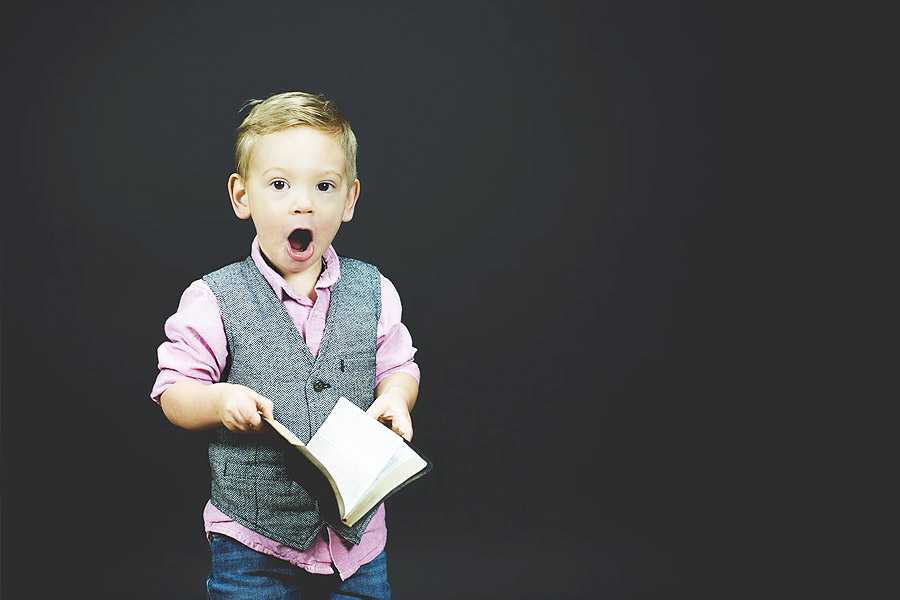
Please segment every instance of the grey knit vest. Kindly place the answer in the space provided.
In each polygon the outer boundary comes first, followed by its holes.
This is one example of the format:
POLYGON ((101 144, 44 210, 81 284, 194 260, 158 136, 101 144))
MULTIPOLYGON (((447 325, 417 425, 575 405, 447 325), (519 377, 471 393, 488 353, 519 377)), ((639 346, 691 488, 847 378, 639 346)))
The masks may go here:
MULTIPOLYGON (((374 265, 340 257, 340 279, 333 286, 323 341, 318 356, 314 357, 280 301, 251 258, 230 265, 203 277, 218 300, 230 353, 222 381, 247 386, 274 402, 274 417, 305 443, 313 436, 342 395, 366 410, 374 400, 376 333, 381 307, 380 275, 374 265)), ((353 527, 346 527, 317 503, 287 466, 297 461, 297 452, 276 435, 235 434, 222 426, 214 430, 209 447, 213 504, 239 523, 274 540, 304 551, 326 523, 346 540, 357 545, 376 508, 353 527)))

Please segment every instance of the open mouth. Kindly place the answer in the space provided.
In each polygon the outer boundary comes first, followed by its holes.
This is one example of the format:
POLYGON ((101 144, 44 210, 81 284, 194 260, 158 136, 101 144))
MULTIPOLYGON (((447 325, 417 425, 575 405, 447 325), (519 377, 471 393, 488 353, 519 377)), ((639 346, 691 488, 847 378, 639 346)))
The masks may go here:
POLYGON ((288 239, 291 249, 298 253, 306 251, 312 240, 312 235, 311 231, 303 229, 295 229, 290 235, 288 239))
POLYGON ((315 244, 312 231, 307 229, 295 229, 289 234, 285 248, 288 255, 292 260, 299 261, 309 261, 315 253, 315 244))

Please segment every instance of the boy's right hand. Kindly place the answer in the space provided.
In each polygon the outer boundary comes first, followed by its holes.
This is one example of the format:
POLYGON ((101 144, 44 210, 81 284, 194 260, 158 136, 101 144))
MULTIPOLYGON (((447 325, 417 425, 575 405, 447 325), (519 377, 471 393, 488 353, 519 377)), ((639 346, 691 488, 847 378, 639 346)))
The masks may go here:
POLYGON ((245 386, 237 384, 220 383, 221 389, 218 395, 217 410, 219 419, 224 426, 232 432, 241 433, 260 433, 270 428, 262 421, 262 417, 272 418, 273 405, 271 401, 245 386))

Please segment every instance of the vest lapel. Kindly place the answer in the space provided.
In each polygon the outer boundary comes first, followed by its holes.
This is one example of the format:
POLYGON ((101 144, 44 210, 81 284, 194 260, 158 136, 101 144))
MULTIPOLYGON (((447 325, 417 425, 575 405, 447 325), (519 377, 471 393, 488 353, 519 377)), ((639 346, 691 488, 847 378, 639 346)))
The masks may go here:
MULTIPOLYGON (((300 347, 308 365, 312 366, 316 360, 302 336, 289 315, 280 298, 278 298, 274 290, 256 266, 250 256, 245 262, 248 277, 254 280, 255 285, 250 286, 259 301, 270 305, 274 312, 278 316, 280 325, 288 334, 295 343, 300 347)), ((327 333, 328 322, 326 322, 326 335, 327 333)))

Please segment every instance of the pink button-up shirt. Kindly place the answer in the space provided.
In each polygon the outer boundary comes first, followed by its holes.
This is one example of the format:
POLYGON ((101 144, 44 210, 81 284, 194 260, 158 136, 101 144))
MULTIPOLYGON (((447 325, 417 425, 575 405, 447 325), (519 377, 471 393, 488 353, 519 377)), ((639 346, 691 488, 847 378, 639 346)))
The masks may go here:
MULTIPOLYGON (((165 330, 168 340, 158 348, 159 374, 151 392, 154 402, 173 383, 187 379, 209 384, 218 382, 226 362, 228 351, 224 327, 216 298, 207 284, 202 279, 193 282, 183 294, 177 312, 166 321, 165 330)), ((343 580, 384 550, 387 535, 384 505, 380 507, 364 533, 358 546, 345 541, 327 526, 306 551, 300 551, 270 539, 234 521, 208 502, 203 514, 206 531, 224 534, 260 552, 277 557, 318 575, 338 573, 343 580)), ((313 300, 292 290, 288 283, 266 262, 260 251, 258 239, 254 239, 251 249, 253 261, 279 298, 313 355, 317 355, 323 339, 332 286, 340 279, 339 260, 333 248, 329 247, 324 255, 327 266, 316 284, 317 300, 313 300)), ((401 321, 401 302, 395 287, 381 275, 382 310, 377 326, 376 357, 376 385, 391 373, 405 372, 419 379, 419 370, 414 360, 415 349, 408 331, 401 321)))

